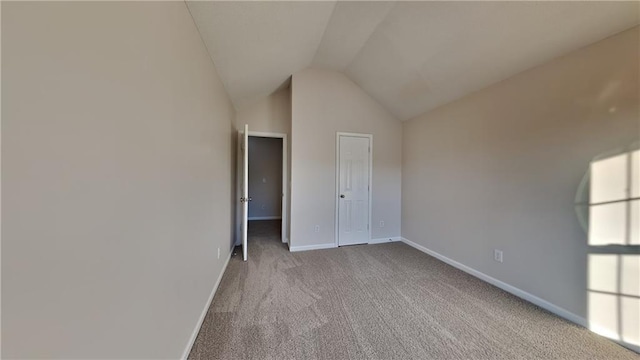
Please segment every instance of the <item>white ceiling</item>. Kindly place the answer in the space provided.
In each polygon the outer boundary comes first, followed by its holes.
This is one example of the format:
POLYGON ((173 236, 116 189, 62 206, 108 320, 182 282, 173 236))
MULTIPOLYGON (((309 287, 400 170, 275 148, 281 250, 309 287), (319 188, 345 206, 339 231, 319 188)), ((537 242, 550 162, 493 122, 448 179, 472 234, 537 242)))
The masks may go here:
POLYGON ((406 120, 556 57, 636 25, 640 22, 640 2, 377 2, 373 1, 339 2, 209 2, 186 1, 235 107, 241 107, 275 91, 294 73, 308 67, 321 67, 342 71, 399 119, 406 120))

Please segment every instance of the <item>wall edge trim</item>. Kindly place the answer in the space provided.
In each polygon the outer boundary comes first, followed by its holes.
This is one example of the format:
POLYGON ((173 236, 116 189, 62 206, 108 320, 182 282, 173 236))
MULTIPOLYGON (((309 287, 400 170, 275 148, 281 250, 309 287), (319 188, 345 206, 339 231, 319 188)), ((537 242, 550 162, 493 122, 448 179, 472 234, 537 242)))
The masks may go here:
POLYGON ((329 243, 327 244, 306 245, 304 246, 291 246, 290 248, 290 252, 296 252, 312 250, 327 249, 333 248, 337 248, 337 246, 333 243, 329 243))
POLYGON ((602 336, 612 341, 621 346, 633 351, 640 353, 640 347, 613 339, 598 333, 590 329, 588 320, 548 301, 534 295, 509 284, 492 277, 459 262, 445 256, 414 242, 402 237, 401 241, 410 246, 422 252, 446 263, 479 279, 497 287, 511 294, 531 303, 560 317, 573 323, 586 328, 595 334, 602 336))
POLYGON ((387 237, 372 239, 367 243, 370 244, 380 244, 384 243, 397 242, 402 241, 402 238, 398 236, 394 236, 396 237, 387 237))
POLYGON ((220 284, 231 258, 233 254, 233 248, 229 253, 229 255, 214 285, 207 301, 203 310, 189 339, 186 347, 180 359, 187 360, 195 342, 210 306, 220 284))
POLYGON ((514 295, 563 318, 577 324, 588 328, 588 320, 569 311, 550 302, 511 285, 483 273, 475 269, 447 257, 414 242, 402 237, 402 242, 414 248, 438 259, 481 280, 486 282, 514 295))

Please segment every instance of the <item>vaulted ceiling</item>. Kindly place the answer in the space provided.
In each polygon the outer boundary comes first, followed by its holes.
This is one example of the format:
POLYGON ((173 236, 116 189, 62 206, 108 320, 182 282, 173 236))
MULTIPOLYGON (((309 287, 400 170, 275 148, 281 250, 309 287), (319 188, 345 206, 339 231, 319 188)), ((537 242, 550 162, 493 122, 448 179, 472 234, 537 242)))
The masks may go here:
POLYGON ((188 6, 225 86, 235 106, 240 107, 277 90, 297 71, 310 67, 328 68, 343 72, 400 120, 406 120, 509 77, 517 73, 636 25, 640 22, 640 2, 410 2, 343 1, 287 2, 214 2, 187 1, 188 6))

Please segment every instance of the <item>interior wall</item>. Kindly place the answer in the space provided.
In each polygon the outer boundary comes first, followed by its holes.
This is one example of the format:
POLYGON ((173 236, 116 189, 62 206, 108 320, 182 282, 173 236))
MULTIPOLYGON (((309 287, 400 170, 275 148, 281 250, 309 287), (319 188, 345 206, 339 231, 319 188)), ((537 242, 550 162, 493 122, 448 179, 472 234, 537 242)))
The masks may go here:
POLYGON ((402 235, 409 240, 552 303, 587 319, 587 258, 589 250, 587 236, 576 217, 575 200, 579 185, 594 157, 637 141, 640 131, 639 94, 639 31, 636 27, 535 68, 409 121, 403 125, 402 235), (504 250, 504 263, 493 261, 494 248, 504 250))
POLYGON ((246 123, 249 125, 250 131, 281 133, 290 134, 291 126, 291 99, 289 86, 284 86, 275 92, 254 102, 238 107, 235 119, 236 129, 241 131, 246 123))
POLYGON ((230 253, 232 124, 235 113, 184 2, 2 2, 2 11, 2 302, 2 358, 180 358, 230 253))
POLYGON ((373 239, 393 238, 400 236, 401 184, 401 153, 402 125, 358 86, 341 73, 329 70, 307 69, 292 75, 292 162, 291 200, 291 246, 301 248, 308 246, 329 246, 335 243, 336 165, 336 132, 342 132, 373 134, 372 234, 373 239), (380 221, 384 221, 384 227, 380 227, 380 221), (314 231, 317 224, 320 231, 314 231))
POLYGON ((248 206, 248 216, 249 220, 264 220, 281 219, 282 209, 282 139, 278 138, 254 137, 249 137, 249 152, 248 156, 249 168, 249 195, 252 199, 248 206))

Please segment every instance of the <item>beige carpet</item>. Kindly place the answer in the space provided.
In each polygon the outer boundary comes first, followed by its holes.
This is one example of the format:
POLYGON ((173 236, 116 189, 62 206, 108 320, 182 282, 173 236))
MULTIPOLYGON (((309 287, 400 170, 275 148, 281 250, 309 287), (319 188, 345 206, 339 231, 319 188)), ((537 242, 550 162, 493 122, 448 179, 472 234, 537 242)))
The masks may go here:
POLYGON ((638 355, 628 350, 416 250, 402 243, 354 246, 335 249, 289 253, 279 239, 279 222, 252 223, 250 238, 249 262, 243 263, 239 248, 231 260, 188 359, 621 359, 640 359, 638 355))

